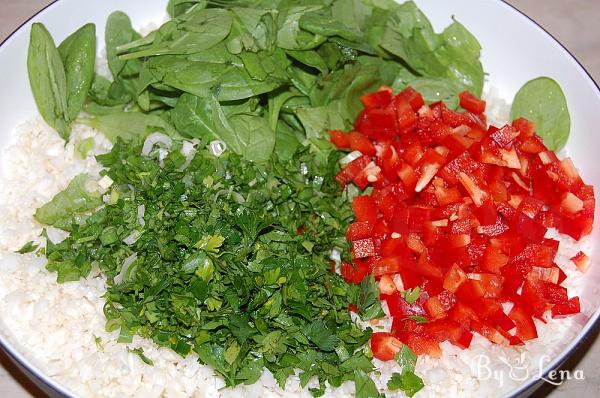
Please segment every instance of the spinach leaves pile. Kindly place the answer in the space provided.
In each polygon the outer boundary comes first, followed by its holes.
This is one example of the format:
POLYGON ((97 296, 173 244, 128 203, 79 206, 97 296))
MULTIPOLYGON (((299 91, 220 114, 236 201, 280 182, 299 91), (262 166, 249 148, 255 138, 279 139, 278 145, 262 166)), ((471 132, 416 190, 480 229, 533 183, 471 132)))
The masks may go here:
MULTIPOLYGON (((168 8, 173 18, 144 38, 134 31, 126 14, 117 11, 108 18, 105 32, 106 52, 112 80, 96 74, 85 107, 88 124, 99 129, 113 141, 119 136, 136 140, 153 130, 207 140, 218 139, 246 160, 265 162, 274 152, 282 159, 289 159, 299 146, 308 145, 324 159, 327 146, 321 141, 327 129, 347 129, 361 110, 360 96, 383 85, 399 90, 410 84, 430 101, 441 100, 456 104, 456 94, 466 89, 477 95, 481 94, 484 73, 479 59, 480 47, 476 39, 458 22, 454 21, 440 34, 435 33, 426 16, 410 1, 400 5, 391 0, 273 0, 197 1, 170 0, 168 8)), ((48 123, 63 132, 72 117, 64 118, 64 74, 51 57, 30 59, 30 70, 42 69, 31 74, 44 78, 31 80, 33 90, 42 114, 48 123)), ((38 47, 40 41, 52 49, 53 42, 46 37, 42 40, 32 33, 31 47, 38 47)), ((77 58, 83 66, 88 66, 89 59, 77 58)))
MULTIPOLYGON (((284 388, 288 376, 298 373, 303 387, 315 376, 320 386, 311 390, 316 397, 323 394, 327 384, 335 387, 348 380, 355 381, 357 398, 381 396, 369 375, 374 369, 366 346, 372 329, 363 330, 350 319, 349 305, 356 306, 363 321, 382 317, 377 284, 371 276, 359 285, 349 285, 330 269, 329 255, 335 246, 348 255, 344 233, 352 217, 348 192, 342 193, 334 181, 340 155, 327 140, 328 129, 348 129, 362 108, 360 96, 385 84, 398 91, 410 84, 423 93, 428 101, 443 100, 451 103, 462 90, 481 94, 483 75, 477 40, 456 20, 439 35, 412 1, 400 5, 391 0, 232 0, 171 0, 167 6, 172 19, 144 38, 134 30, 127 15, 117 11, 109 16, 104 34, 110 79, 93 73, 95 42, 93 24, 85 26, 57 47, 43 25, 33 25, 28 65, 32 90, 42 117, 68 141, 71 123, 77 119, 101 131, 114 145, 111 152, 97 157, 112 185, 107 192, 89 191, 88 176, 81 175, 34 215, 40 223, 70 232, 60 244, 47 240, 48 269, 57 273, 59 282, 78 280, 98 268, 108 277, 105 312, 108 330, 119 330, 121 342, 130 342, 134 334, 144 336, 185 356, 193 351, 223 377, 228 386, 256 382, 266 367, 284 388), (158 132, 173 137, 171 149, 142 156, 142 143, 149 134, 158 132), (217 139, 229 149, 219 158, 202 147, 217 139), (199 147, 192 160, 181 152, 191 138, 199 147)), ((388 385, 412 395, 422 387, 422 382, 414 373, 414 358, 388 385)), ((21 252, 35 250, 34 245, 26 245, 21 252)))

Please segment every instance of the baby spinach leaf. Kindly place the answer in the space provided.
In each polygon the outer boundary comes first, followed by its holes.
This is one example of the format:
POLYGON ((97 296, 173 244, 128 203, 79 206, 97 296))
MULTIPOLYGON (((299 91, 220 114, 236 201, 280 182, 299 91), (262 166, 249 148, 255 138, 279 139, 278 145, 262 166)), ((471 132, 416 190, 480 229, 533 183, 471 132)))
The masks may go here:
POLYGON ((200 138, 208 141, 217 139, 223 141, 229 149, 249 160, 258 161, 263 161, 269 158, 275 146, 275 134, 264 117, 250 114, 226 114, 227 107, 222 106, 215 98, 203 98, 184 93, 180 98, 172 113, 172 118, 178 131, 188 136, 200 138))
POLYGON ((105 37, 107 57, 108 64, 114 79, 118 79, 128 64, 131 70, 125 71, 125 75, 133 75, 137 70, 138 74, 141 66, 138 61, 135 62, 122 60, 118 56, 118 52, 117 48, 122 45, 129 43, 140 38, 139 34, 133 30, 129 17, 124 13, 120 11, 116 11, 109 15, 106 25, 105 32, 105 37))
POLYGON ((67 115, 70 120, 74 120, 82 109, 91 86, 94 76, 96 49, 96 34, 95 25, 90 23, 85 25, 65 39, 59 46, 58 50, 64 66, 67 86, 67 115))
POLYGON ((232 24, 232 17, 230 11, 221 9, 205 9, 199 8, 182 15, 176 20, 172 20, 163 25, 158 31, 155 41, 148 48, 121 55, 122 60, 134 59, 143 57, 169 54, 174 55, 190 54, 209 49, 224 40, 229 34, 232 24))
POLYGON ((33 23, 31 30, 27 64, 28 72, 31 89, 39 111, 43 119, 60 134, 63 139, 69 140, 70 132, 67 98, 67 81, 63 62, 51 36, 42 23, 33 23))
POLYGON ((206 5, 206 0, 169 0, 167 7, 168 14, 172 17, 177 17, 186 12, 190 10, 191 7, 195 6, 199 8, 204 8, 206 5))
POLYGON ((524 86, 520 88, 514 98, 511 110, 511 118, 512 120, 522 117, 534 122, 536 126, 536 131, 543 139, 545 144, 550 150, 557 151, 564 147, 567 141, 570 131, 571 121, 566 99, 564 94, 559 84, 554 80, 548 77, 540 77, 527 82, 524 86))

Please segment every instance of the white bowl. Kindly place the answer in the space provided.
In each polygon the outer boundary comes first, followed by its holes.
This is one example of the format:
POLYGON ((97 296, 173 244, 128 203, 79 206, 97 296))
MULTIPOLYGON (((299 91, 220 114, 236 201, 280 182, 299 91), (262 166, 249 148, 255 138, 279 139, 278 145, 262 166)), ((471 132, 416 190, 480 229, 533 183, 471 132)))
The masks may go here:
MULTIPOLYGON (((550 76, 560 83, 567 98, 571 114, 572 130, 566 149, 581 171, 582 176, 586 182, 600 189, 600 171, 596 150, 600 145, 600 138, 597 134, 597 112, 600 108, 600 89, 573 56, 546 32, 525 16, 503 2, 496 0, 415 0, 438 30, 444 29, 454 16, 472 32, 483 47, 482 60, 490 84, 498 88, 501 97, 510 101, 520 86, 532 78, 542 75, 550 76)), ((63 0, 52 4, 36 15, 6 40, 0 48, 0 74, 3 78, 3 86, 0 95, 0 148, 5 147, 14 129, 24 121, 35 116, 37 112, 29 87, 26 64, 30 25, 34 22, 43 22, 58 42, 83 24, 89 22, 95 23, 99 34, 99 51, 103 44, 102 34, 107 16, 114 10, 121 10, 130 15, 134 26, 141 26, 150 21, 159 20, 165 16, 166 0, 102 0, 63 0)), ((564 342, 561 353, 550 361, 543 370, 542 375, 559 366, 590 332, 600 317, 600 270, 597 259, 592 255, 592 266, 585 278, 582 302, 592 303, 596 311, 585 318, 586 323, 576 339, 564 342)), ((6 336, 0 335, 0 343, 26 372, 38 379, 52 395, 72 395, 66 388, 41 372, 7 340, 6 336)), ((540 382, 537 375, 520 385, 511 395, 522 395, 540 382)), ((600 232, 600 228, 594 228, 591 241, 596 241, 600 232)))

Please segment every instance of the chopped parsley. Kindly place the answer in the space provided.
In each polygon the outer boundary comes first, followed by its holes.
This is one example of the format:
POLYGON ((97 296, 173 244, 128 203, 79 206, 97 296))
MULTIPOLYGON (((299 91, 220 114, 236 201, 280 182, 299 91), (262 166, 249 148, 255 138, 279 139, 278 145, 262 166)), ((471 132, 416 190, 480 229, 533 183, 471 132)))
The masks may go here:
MULTIPOLYGON (((188 165, 176 146, 164 159, 141 156, 141 147, 118 141, 109 153, 97 157, 113 183, 104 196, 104 204, 93 211, 84 212, 68 203, 76 190, 70 188, 69 195, 60 194, 60 205, 46 206, 46 217, 71 232, 61 243, 47 242, 48 269, 57 272, 59 281, 74 280, 87 276, 93 267, 99 267, 108 279, 105 309, 108 331, 119 330, 119 342, 130 343, 133 335, 141 335, 184 356, 194 352, 231 386, 255 383, 265 367, 271 371, 282 388, 288 377, 298 372, 303 388, 315 376, 321 386, 310 391, 316 396, 323 395, 327 384, 336 387, 348 380, 357 382, 357 396, 371 397, 377 391, 368 375, 374 368, 362 349, 369 340, 372 329, 363 330, 352 321, 348 307, 355 304, 364 320, 383 316, 376 282, 371 276, 359 285, 350 285, 330 269, 331 248, 347 248, 344 232, 352 218, 351 206, 334 181, 339 154, 332 152, 326 164, 317 163, 308 148, 300 151, 289 161, 273 160, 263 165, 247 162, 231 152, 217 158, 200 149, 188 165)), ((129 349, 145 362, 152 364, 140 349, 129 349)))

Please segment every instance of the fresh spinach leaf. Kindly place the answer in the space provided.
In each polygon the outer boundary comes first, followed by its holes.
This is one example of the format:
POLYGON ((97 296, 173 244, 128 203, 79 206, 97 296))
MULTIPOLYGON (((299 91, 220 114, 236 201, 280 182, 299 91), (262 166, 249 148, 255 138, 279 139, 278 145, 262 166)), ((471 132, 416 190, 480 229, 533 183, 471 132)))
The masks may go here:
POLYGON ((96 52, 96 34, 95 25, 90 23, 85 25, 69 36, 59 45, 58 50, 64 66, 67 86, 67 115, 69 120, 74 120, 78 115, 82 109, 93 81, 96 52))
POLYGON ((28 52, 27 65, 31 89, 39 111, 43 119, 60 134, 63 139, 68 140, 70 135, 70 122, 68 110, 68 98, 67 81, 63 62, 51 36, 42 23, 34 23, 31 28, 30 41, 28 52))
POLYGON ((556 151, 562 149, 566 143, 570 132, 571 123, 570 116, 565 96, 559 84, 554 80, 548 77, 540 77, 527 82, 524 86, 520 88, 514 98, 511 110, 511 118, 512 120, 522 117, 534 122, 536 126, 536 131, 543 139, 545 145, 551 150, 556 151))

